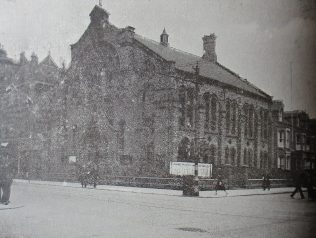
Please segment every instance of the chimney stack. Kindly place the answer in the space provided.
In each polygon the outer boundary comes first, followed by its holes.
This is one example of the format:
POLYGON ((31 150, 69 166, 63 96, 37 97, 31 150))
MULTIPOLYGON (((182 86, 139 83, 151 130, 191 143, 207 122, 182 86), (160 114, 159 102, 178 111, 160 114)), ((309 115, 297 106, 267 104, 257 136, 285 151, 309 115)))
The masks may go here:
POLYGON ((28 61, 25 55, 25 52, 21 52, 20 55, 20 64, 23 65, 27 63, 28 61))
POLYGON ((35 65, 39 64, 38 63, 38 56, 33 52, 31 56, 31 63, 35 65))
POLYGON ((208 61, 213 62, 217 62, 217 57, 215 49, 216 45, 216 37, 214 33, 213 33, 209 35, 205 35, 202 39, 203 39, 203 45, 204 53, 202 58, 208 61))

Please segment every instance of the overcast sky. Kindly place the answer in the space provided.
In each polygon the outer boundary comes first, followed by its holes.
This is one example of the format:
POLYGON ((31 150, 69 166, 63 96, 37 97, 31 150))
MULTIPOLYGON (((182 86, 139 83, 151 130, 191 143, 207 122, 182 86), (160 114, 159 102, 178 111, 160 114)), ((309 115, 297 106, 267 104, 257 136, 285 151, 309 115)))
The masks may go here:
MULTIPOLYGON (((136 28, 136 33, 158 41, 164 26, 169 34, 170 46, 201 56, 203 52, 202 47, 202 35, 213 33, 217 35, 216 50, 219 62, 245 78, 270 95, 275 99, 282 99, 286 106, 286 110, 295 109, 306 110, 312 117, 316 116, 316 0, 227 0, 223 1, 217 0, 103 0, 103 7, 110 12, 110 22, 119 27, 130 25, 136 28), (291 106, 291 97, 290 80, 291 76, 290 63, 292 61, 293 93, 293 102, 291 106)), ((41 60, 46 56, 49 49, 56 62, 60 65, 64 59, 68 64, 70 60, 70 44, 75 43, 83 33, 89 23, 89 14, 95 4, 98 4, 99 0, 0 0, 0 40, 10 57, 17 59, 21 51, 25 51, 28 58, 34 50, 41 60)))

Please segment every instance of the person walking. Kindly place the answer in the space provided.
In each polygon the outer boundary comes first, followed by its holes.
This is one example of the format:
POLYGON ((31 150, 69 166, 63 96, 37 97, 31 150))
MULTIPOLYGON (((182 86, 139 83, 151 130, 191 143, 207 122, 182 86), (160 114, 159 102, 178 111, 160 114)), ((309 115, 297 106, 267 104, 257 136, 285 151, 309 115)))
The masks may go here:
POLYGON ((262 187, 265 192, 266 189, 270 190, 271 184, 270 180, 270 176, 268 175, 264 175, 262 179, 262 187))
POLYGON ((304 199, 305 197, 302 191, 302 186, 304 182, 305 176, 305 174, 303 173, 298 174, 295 178, 295 189, 290 196, 292 197, 290 198, 294 198, 295 194, 298 192, 300 193, 301 199, 304 199))
POLYGON ((218 175, 215 187, 215 192, 216 192, 215 194, 217 195, 217 191, 219 190, 223 190, 225 193, 227 197, 228 193, 226 190, 225 185, 222 179, 221 175, 218 175))

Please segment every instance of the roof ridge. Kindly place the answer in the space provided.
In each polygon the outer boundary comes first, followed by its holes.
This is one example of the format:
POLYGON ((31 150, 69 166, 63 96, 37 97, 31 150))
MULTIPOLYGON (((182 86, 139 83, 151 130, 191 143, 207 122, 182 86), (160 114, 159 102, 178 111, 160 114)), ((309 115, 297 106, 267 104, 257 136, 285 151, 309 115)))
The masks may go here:
MULTIPOLYGON (((187 52, 174 47, 168 46, 162 46, 168 48, 169 48, 169 49, 177 51, 184 54, 190 55, 196 57, 200 59, 202 59, 202 57, 194 54, 192 53, 187 52)), ((139 36, 138 37, 143 39, 145 40, 152 41, 150 42, 154 43, 158 45, 162 45, 159 42, 149 38, 143 36, 138 34, 135 34, 135 36, 139 36)))

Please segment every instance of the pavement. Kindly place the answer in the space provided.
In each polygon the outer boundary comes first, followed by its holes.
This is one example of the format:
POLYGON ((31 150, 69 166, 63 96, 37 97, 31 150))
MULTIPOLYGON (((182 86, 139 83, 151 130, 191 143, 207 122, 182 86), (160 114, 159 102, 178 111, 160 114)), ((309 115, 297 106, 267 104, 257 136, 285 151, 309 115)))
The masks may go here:
MULTIPOLYGON (((144 238, 174 238, 178 237, 185 238, 212 238, 265 238, 269 237, 280 238, 306 238, 315 237, 316 231, 316 203, 300 199, 291 199, 288 193, 292 188, 285 190, 276 188, 265 192, 258 190, 231 190, 226 198, 202 198, 209 196, 215 197, 215 191, 201 191, 201 197, 183 197, 181 191, 113 186, 98 186, 97 190, 90 187, 86 189, 80 187, 79 183, 64 183, 40 181, 15 180, 11 189, 11 203, 7 206, 0 204, 0 238, 104 238, 127 238, 131 237, 144 238), (266 195, 250 196, 261 193, 266 195)), ((225 192, 220 191, 218 196, 224 196, 225 192)))
MULTIPOLYGON (((283 187, 281 188, 272 188, 268 190, 263 191, 263 189, 245 189, 227 190, 228 194, 226 195, 224 191, 218 191, 216 195, 214 191, 200 191, 199 197, 204 198, 212 198, 231 197, 242 196, 265 195, 291 193, 294 189, 294 187, 283 187)), ((102 185, 98 185, 96 190, 104 190, 122 192, 136 193, 147 194, 163 195, 172 196, 182 196, 182 190, 159 189, 149 188, 132 187, 120 186, 102 185)), ((30 180, 15 179, 13 183, 30 183, 36 185, 55 186, 59 186, 75 188, 81 188, 81 183, 60 182, 48 181, 30 180)), ((87 189, 95 189, 91 186, 88 186, 87 189)))

